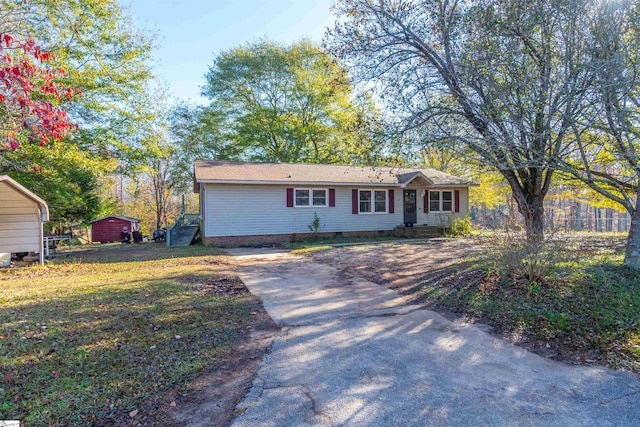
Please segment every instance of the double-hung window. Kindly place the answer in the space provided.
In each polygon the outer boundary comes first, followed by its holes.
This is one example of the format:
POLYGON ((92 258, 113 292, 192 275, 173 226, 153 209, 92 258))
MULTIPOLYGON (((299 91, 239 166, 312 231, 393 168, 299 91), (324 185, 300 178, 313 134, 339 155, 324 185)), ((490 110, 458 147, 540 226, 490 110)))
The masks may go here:
POLYGON ((359 213, 387 213, 387 190, 359 190, 359 213))
POLYGON ((298 188, 300 189, 295 189, 295 207, 326 207, 328 203, 327 189, 302 189, 298 188))
POLYGON ((453 212, 453 191, 435 191, 431 190, 433 191, 429 191, 429 212, 453 212))

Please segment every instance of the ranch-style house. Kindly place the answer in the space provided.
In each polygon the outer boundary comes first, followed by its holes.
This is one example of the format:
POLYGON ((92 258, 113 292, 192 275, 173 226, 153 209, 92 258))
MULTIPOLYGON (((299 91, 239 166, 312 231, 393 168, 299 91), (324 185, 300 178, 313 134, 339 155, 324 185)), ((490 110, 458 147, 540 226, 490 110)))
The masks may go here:
POLYGON ((316 164, 295 164, 196 160, 194 167, 194 191, 200 195, 201 233, 204 243, 219 246, 254 245, 269 244, 306 238, 312 236, 407 235, 405 230, 429 227, 433 229, 442 229, 450 225, 452 219, 468 216, 468 188, 476 184, 434 169, 419 169, 347 166, 316 164))

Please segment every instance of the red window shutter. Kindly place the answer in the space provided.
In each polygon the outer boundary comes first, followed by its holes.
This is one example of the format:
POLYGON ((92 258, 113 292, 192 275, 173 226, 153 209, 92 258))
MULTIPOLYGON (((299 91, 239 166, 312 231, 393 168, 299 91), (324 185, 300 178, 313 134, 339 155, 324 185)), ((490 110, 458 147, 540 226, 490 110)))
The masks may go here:
POLYGON ((460 212, 460 194, 459 190, 455 190, 454 193, 454 210, 456 213, 460 212))
POLYGON ((395 207, 394 190, 388 190, 388 204, 389 204, 388 208, 388 212, 392 215, 395 211, 395 207))
POLYGON ((429 193, 428 189, 425 193, 423 203, 423 207, 424 213, 428 213, 429 211, 429 193))
POLYGON ((358 191, 357 189, 353 189, 352 192, 352 214, 358 214, 358 191))
POLYGON ((335 207, 335 189, 329 189, 329 207, 335 207))
POLYGON ((294 189, 292 188, 287 188, 286 191, 286 199, 287 207, 293 207, 294 205, 294 189))

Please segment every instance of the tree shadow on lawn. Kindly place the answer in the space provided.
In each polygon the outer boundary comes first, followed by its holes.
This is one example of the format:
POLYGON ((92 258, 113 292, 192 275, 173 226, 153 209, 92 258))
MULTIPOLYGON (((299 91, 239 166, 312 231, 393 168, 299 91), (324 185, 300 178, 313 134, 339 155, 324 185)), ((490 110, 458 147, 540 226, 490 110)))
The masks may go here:
POLYGON ((1 372, 0 377, 0 419, 22 419, 29 425, 122 425, 127 423, 129 411, 168 402, 190 394, 185 385, 202 373, 236 361, 243 356, 234 353, 234 346, 247 339, 255 313, 263 310, 259 301, 233 280, 199 271, 187 274, 169 274, 149 280, 121 281, 114 285, 107 283, 88 291, 81 289, 60 294, 44 295, 35 301, 29 299, 10 301, 0 313, 1 372))
POLYGON ((163 243, 146 242, 137 244, 110 244, 98 245, 96 244, 79 246, 61 256, 51 259, 49 262, 56 264, 75 262, 115 263, 126 262, 135 262, 149 260, 157 260, 179 258, 207 255, 223 255, 222 251, 215 247, 196 244, 184 247, 168 247, 163 243))

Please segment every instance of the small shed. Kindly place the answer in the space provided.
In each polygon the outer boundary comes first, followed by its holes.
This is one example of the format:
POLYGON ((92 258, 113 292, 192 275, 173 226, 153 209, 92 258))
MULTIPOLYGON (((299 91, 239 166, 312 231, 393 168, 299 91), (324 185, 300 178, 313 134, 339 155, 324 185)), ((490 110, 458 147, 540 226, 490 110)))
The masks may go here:
MULTIPOLYGON (((140 231, 140 226, 141 220, 124 216, 105 216, 107 217, 100 218, 91 222, 91 228, 92 242, 96 243, 121 242, 124 233, 130 236, 132 232, 140 231)), ((132 240, 130 237, 128 240, 132 240)))
POLYGON ((42 199, 6 175, 0 175, 0 253, 38 252, 41 265, 44 261, 43 246, 43 222, 48 221, 49 215, 47 203, 42 199))

